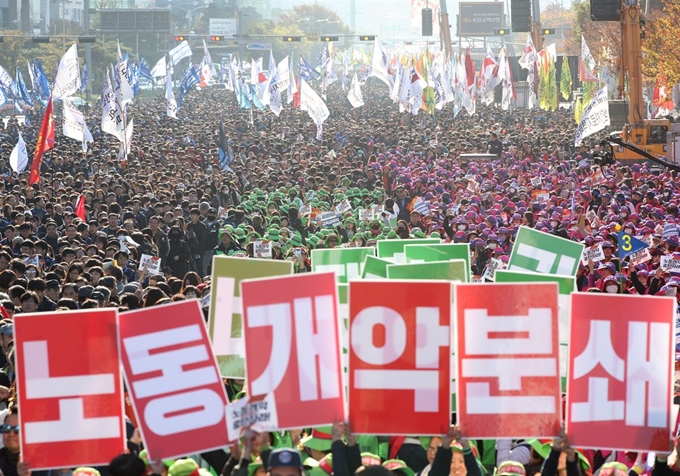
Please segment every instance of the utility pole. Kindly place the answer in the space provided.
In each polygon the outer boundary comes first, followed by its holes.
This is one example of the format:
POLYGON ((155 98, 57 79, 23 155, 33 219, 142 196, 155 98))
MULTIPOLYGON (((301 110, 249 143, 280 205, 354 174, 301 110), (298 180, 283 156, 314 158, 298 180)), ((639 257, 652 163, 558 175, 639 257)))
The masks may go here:
MULTIPOLYGON (((85 44, 85 62, 89 76, 86 87, 86 100, 89 104, 91 97, 93 71, 91 63, 91 45, 89 42, 85 44)), ((83 0, 84 12, 83 18, 84 24, 84 30, 86 35, 90 35, 90 0, 83 0)))
MULTIPOLYGON (((243 13, 240 8, 238 11, 238 37, 239 35, 238 41, 239 61, 242 62, 243 60, 243 27, 242 29, 243 23, 243 13)), ((239 68, 241 68, 242 64, 239 64, 239 68)))
POLYGON ((541 26, 540 13, 540 4, 539 0, 532 0, 532 13, 531 17, 532 23, 531 22, 532 31, 531 33, 534 46, 537 52, 540 52, 543 48, 543 39, 541 26))
POLYGON ((440 0, 440 33, 441 39, 444 45, 443 51, 444 50, 446 59, 449 60, 452 58, 452 46, 449 16, 448 14, 446 0, 440 0))

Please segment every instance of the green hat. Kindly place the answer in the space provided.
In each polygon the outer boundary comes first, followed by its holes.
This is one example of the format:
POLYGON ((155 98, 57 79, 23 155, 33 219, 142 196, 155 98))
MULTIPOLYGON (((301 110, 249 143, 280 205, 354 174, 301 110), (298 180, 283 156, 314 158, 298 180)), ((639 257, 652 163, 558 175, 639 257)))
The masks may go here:
POLYGON ((394 230, 390 230, 389 234, 385 237, 388 239, 397 239, 399 238, 395 231, 394 230))
POLYGON ((392 232, 392 228, 388 227, 390 226, 385 226, 382 229, 382 233, 384 234, 388 234, 391 230, 392 232))
POLYGON ((414 228, 411 232, 411 236, 415 238, 426 238, 426 236, 424 232, 419 228, 414 228))
POLYGON ((259 189, 255 189, 254 192, 255 193, 255 197, 259 200, 264 200, 265 196, 264 192, 263 191, 259 189))
POLYGON ((280 228, 280 224, 272 223, 268 228, 268 230, 270 230, 274 229, 279 230, 280 228))
POLYGON ((288 214, 289 208, 291 206, 287 205, 281 205, 280 209, 282 213, 287 214, 288 214))
POLYGON ((261 236, 258 232, 254 231, 252 231, 248 233, 248 239, 250 239, 254 237, 259 240, 261 237, 261 236))
POLYGON ((254 476, 259 469, 264 467, 263 463, 259 457, 257 459, 248 465, 248 476, 254 476))
POLYGON ((390 470, 390 471, 399 472, 404 476, 415 476, 414 471, 407 466, 404 461, 395 459, 391 459, 393 460, 388 460, 383 463, 383 467, 390 470))
POLYGON ((229 229, 225 227, 225 228, 220 229, 218 233, 218 241, 221 241, 222 236, 226 234, 230 237, 232 241, 236 241, 234 235, 234 233, 229 229))
POLYGON ((279 229, 271 228, 267 231, 267 240, 274 241, 278 242, 281 238, 281 237, 278 230, 279 229))
POLYGON ((370 194, 368 190, 368 189, 363 188, 365 189, 362 189, 361 194, 363 196, 370 196, 370 194))
POLYGON ((302 241, 302 237, 297 234, 293 234, 290 239, 289 238, 288 244, 293 247, 303 247, 304 245, 302 241))
POLYGON ((198 464, 193 459, 187 458, 179 459, 174 462, 174 464, 169 467, 167 472, 168 476, 189 476, 196 472, 199 468, 198 464))
MULTIPOLYGON (((537 439, 530 439, 525 441, 533 448, 536 453, 545 459, 549 456, 551 450, 552 444, 550 440, 546 440, 543 442, 537 439)), ((582 469, 590 469, 590 463, 588 460, 580 451, 576 450, 576 454, 578 455, 580 464, 582 469)))
POLYGON ((331 476, 333 473, 333 468, 332 455, 328 454, 323 458, 319 461, 317 466, 312 468, 310 472, 310 476, 331 476))
POLYGON ((311 435, 310 435, 300 440, 301 444, 306 448, 319 451, 330 451, 332 443, 332 426, 324 426, 312 429, 311 435))
POLYGON ((441 239, 441 236, 439 232, 433 232, 428 236, 431 238, 441 239))
POLYGON ((365 241, 366 239, 365 234, 363 233, 356 233, 353 237, 352 239, 353 241, 357 239, 361 239, 365 241))
MULTIPOLYGON (((148 458, 148 453, 147 449, 143 449, 138 455, 138 456, 147 466, 151 464, 148 458)), ((172 459, 165 459, 164 461, 163 459, 163 464, 168 468, 174 464, 176 460, 172 459)))
POLYGON ((238 241, 243 241, 247 238, 246 237, 245 229, 241 228, 237 228, 234 233, 238 241))

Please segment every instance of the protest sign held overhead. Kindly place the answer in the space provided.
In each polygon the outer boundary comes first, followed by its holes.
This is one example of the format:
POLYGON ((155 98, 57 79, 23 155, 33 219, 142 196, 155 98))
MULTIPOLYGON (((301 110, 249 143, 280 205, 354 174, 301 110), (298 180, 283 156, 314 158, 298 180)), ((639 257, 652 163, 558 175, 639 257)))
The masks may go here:
POLYGON ((584 247, 584 245, 568 240, 537 231, 525 226, 519 228, 508 266, 508 270, 515 271, 524 271, 571 276, 575 277, 584 247))
POLYGON ((361 277, 366 256, 375 256, 375 249, 371 248, 336 248, 334 249, 326 249, 312 250, 312 270, 316 272, 325 272, 332 271, 334 272, 338 283, 346 283, 353 279, 357 279, 361 277))

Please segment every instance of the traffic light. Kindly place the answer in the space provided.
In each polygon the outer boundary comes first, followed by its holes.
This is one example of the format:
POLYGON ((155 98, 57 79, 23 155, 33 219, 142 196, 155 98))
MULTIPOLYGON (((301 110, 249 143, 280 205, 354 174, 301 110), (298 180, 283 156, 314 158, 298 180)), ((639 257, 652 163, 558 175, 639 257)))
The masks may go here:
POLYGON ((513 32, 531 32, 531 0, 511 0, 511 28, 513 32))
POLYGON ((502 28, 500 29, 495 29, 494 32, 495 35, 504 36, 510 34, 510 31, 507 29, 502 28))
POLYGON ((33 37, 32 40, 33 43, 49 43, 50 41, 49 37, 33 37))
POLYGON ((221 36, 212 36, 211 35, 210 40, 214 42, 218 42, 222 40, 224 38, 221 36))
POLYGON ((555 29, 553 28, 545 28, 542 30, 542 34, 545 35, 554 35, 555 33, 555 29))
POLYGON ((432 9, 426 8, 421 10, 422 16, 422 36, 433 36, 433 22, 432 9))
POLYGON ((185 40, 186 39, 185 36, 181 35, 175 35, 174 37, 175 41, 179 41, 180 42, 185 40))
POLYGON ((283 39, 284 42, 300 42, 301 40, 301 36, 284 36, 283 39))
POLYGON ((339 37, 337 36, 321 36, 320 39, 320 41, 325 42, 335 42, 339 41, 339 37))
POLYGON ((374 41, 376 37, 375 35, 361 35, 360 37, 360 41, 374 41))
POLYGON ((97 41, 96 40, 95 36, 80 36, 82 37, 78 37, 78 42, 81 43, 94 43, 97 41))

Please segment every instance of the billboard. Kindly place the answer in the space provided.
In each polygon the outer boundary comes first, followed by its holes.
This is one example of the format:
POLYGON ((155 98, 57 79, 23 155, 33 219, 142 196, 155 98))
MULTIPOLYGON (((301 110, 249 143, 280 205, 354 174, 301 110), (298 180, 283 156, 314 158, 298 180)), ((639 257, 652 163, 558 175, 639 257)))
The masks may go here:
POLYGON ((494 36, 494 29, 505 28, 504 6, 503 2, 461 2, 459 5, 458 30, 458 36, 494 36))
POLYGON ((212 36, 216 35, 223 36, 233 36, 238 35, 237 20, 232 18, 209 18, 209 34, 212 36))

